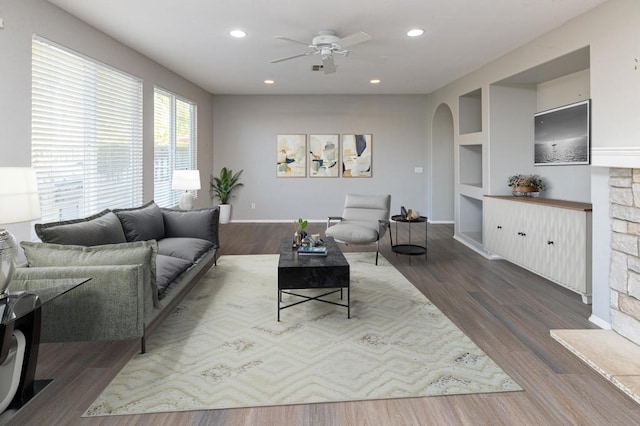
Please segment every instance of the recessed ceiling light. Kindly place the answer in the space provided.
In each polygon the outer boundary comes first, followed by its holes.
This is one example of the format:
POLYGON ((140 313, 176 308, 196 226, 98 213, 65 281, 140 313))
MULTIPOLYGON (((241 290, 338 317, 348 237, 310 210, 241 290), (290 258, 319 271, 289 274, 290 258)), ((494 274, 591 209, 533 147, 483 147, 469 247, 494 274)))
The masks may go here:
POLYGON ((416 37, 420 36, 424 34, 424 30, 420 29, 413 29, 407 32, 407 36, 412 37, 416 37))
POLYGON ((229 32, 230 35, 235 38, 241 38, 246 37, 247 34, 244 31, 236 29, 229 32))
POLYGON ((379 79, 371 79, 370 82, 372 84, 377 84, 381 83, 381 80, 379 79))
POLYGON ((266 79, 265 81, 264 79, 264 83, 268 85, 271 85, 275 83, 275 81, 270 79, 266 79))

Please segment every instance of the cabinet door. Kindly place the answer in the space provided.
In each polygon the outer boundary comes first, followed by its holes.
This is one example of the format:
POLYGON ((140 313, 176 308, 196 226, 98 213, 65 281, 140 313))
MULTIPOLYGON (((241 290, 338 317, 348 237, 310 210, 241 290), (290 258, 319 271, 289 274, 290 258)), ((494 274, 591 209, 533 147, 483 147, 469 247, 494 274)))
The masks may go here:
POLYGON ((541 244, 544 250, 542 275, 568 288, 586 294, 587 272, 587 214, 584 212, 558 208, 546 208, 544 213, 540 217, 544 225, 545 236, 541 244))
POLYGON ((540 220, 540 216, 547 210, 554 210, 543 206, 532 204, 519 203, 521 206, 521 214, 516 234, 518 237, 520 250, 516 252, 517 258, 516 263, 538 274, 543 274, 544 266, 546 262, 544 246, 546 231, 546 224, 540 220))
POLYGON ((493 198, 485 198, 484 203, 484 208, 485 228, 484 232, 485 238, 485 248, 489 251, 503 257, 508 257, 509 252, 509 248, 513 243, 512 227, 513 225, 513 213, 514 203, 493 198))

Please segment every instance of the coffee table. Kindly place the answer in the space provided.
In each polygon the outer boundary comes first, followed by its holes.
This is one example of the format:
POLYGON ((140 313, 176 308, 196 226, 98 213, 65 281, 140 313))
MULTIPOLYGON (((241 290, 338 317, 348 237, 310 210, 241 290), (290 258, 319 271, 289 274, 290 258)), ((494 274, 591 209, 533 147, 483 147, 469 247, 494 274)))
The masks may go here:
POLYGON ((292 248, 292 238, 284 238, 281 243, 278 267, 278 321, 280 321, 280 311, 284 309, 314 300, 347 308, 347 315, 350 319, 350 272, 349 265, 343 254, 333 238, 327 237, 323 239, 327 249, 327 255, 299 255, 296 248, 292 248), (310 296, 291 291, 298 289, 331 289, 316 296, 310 296), (344 288, 348 298, 346 304, 323 299, 326 296, 339 292, 342 301, 344 288), (282 306, 282 293, 295 296, 304 299, 299 301, 282 306))

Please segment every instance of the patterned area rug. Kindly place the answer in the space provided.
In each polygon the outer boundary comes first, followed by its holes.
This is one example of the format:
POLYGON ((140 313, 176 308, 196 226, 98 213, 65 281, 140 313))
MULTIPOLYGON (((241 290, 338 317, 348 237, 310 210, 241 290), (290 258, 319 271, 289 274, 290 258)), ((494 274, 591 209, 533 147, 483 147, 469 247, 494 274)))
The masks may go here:
MULTIPOLYGON (((375 267, 373 253, 347 253, 351 274, 351 319, 347 319, 346 308, 313 301, 283 310, 277 323, 277 255, 223 256, 178 308, 148 340, 147 353, 136 355, 115 378, 85 413, 85 417, 94 416, 362 400, 523 390, 459 329, 411 284, 383 257, 375 267)), ((295 302, 295 296, 284 296, 284 302, 295 302)), ((339 293, 332 296, 339 302, 339 293)))

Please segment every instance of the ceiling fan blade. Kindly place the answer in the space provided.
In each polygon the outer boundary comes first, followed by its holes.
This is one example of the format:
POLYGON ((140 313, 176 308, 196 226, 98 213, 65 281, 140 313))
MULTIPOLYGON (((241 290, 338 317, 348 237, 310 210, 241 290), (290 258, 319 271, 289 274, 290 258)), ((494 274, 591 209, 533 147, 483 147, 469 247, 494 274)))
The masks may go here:
POLYGON ((309 46, 309 42, 305 42, 287 37, 283 36, 275 36, 275 38, 282 40, 288 41, 296 43, 306 45, 304 46, 309 46))
POLYGON ((322 57, 323 67, 324 73, 327 74, 335 73, 336 72, 336 68, 334 60, 332 55, 327 55, 322 57))
POLYGON ((352 34, 340 39, 336 42, 340 47, 344 48, 358 44, 372 39, 372 37, 366 33, 362 32, 358 32, 353 34, 352 34))
POLYGON ((356 51, 349 50, 346 56, 352 58, 359 60, 380 64, 386 63, 388 61, 388 57, 373 55, 368 54, 356 51))
POLYGON ((307 52, 304 52, 306 53, 303 53, 286 57, 275 59, 270 61, 270 63, 276 63, 288 60, 293 59, 300 57, 309 55, 311 53, 307 52))

